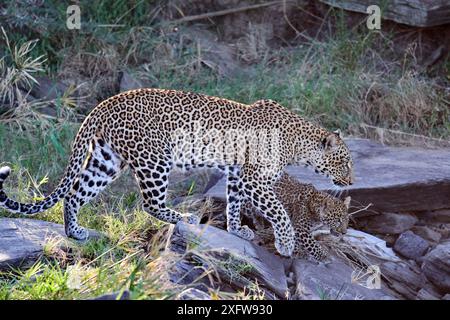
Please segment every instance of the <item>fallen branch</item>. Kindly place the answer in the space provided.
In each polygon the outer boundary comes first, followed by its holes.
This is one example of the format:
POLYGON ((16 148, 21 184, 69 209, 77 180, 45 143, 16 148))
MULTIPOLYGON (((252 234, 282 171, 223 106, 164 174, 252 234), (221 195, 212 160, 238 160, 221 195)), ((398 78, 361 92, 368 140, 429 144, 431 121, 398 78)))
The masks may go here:
POLYGON ((200 20, 220 16, 227 15, 240 12, 261 8, 283 3, 286 1, 273 1, 271 2, 258 4, 240 7, 236 8, 226 9, 218 11, 184 17, 176 20, 166 21, 169 23, 173 23, 175 24, 200 20))

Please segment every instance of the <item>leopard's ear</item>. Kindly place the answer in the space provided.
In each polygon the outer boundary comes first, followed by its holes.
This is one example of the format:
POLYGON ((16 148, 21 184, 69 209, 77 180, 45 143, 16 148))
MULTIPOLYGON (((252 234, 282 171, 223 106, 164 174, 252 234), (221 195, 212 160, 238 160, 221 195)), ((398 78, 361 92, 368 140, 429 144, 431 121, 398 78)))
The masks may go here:
POLYGON ((338 129, 332 132, 338 136, 338 137, 342 139, 342 134, 340 130, 341 129, 338 129))
POLYGON ((351 200, 351 198, 352 197, 348 196, 344 199, 344 203, 347 208, 348 209, 349 209, 351 200))
POLYGON ((324 138, 322 139, 321 143, 322 147, 325 152, 332 150, 337 144, 337 138, 336 134, 332 133, 330 134, 329 134, 324 138))

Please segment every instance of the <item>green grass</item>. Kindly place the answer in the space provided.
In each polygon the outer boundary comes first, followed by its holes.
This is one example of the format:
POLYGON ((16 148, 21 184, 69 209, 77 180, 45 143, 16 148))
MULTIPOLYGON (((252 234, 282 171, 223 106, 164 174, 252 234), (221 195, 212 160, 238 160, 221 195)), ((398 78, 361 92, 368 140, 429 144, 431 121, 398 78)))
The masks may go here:
POLYGON ((72 46, 76 49, 87 49, 91 52, 98 50, 100 44, 120 46, 124 37, 131 27, 138 26, 145 26, 148 22, 152 12, 156 7, 157 1, 148 1, 138 0, 134 1, 122 0, 112 2, 105 0, 95 1, 81 0, 78 4, 81 9, 81 20, 84 27, 79 31, 74 31, 66 28, 66 8, 74 3, 70 1, 46 1, 37 6, 30 6, 27 2, 5 1, 1 6, 4 10, 0 18, 1 25, 5 27, 14 42, 22 42, 32 39, 40 39, 34 54, 38 56, 43 54, 47 56, 49 64, 48 71, 55 72, 63 61, 63 57, 68 46, 72 46), (116 25, 115 28, 104 27, 104 25, 116 25))
MULTIPOLYGON (((168 225, 152 218, 146 213, 138 209, 138 196, 135 191, 121 190, 123 192, 110 197, 107 192, 97 200, 81 208, 79 219, 81 225, 101 232, 105 237, 82 244, 69 240, 69 250, 62 250, 56 245, 46 245, 44 257, 28 269, 7 271, 0 273, 0 299, 72 299, 87 298, 114 291, 129 290, 133 299, 163 299, 172 297, 181 290, 171 285, 166 278, 165 272, 176 260, 173 254, 165 253, 162 246, 165 244, 168 225), (77 271, 77 277, 82 279, 82 286, 74 288, 70 286, 71 269, 77 271)), ((20 201, 29 202, 39 200, 55 186, 63 172, 70 152, 70 146, 78 126, 65 123, 61 126, 55 124, 41 131, 37 125, 32 132, 24 131, 20 132, 13 126, 0 124, 0 159, 7 160, 0 165, 12 165, 13 171, 5 186, 9 196, 20 201)), ((29 218, 63 223, 63 209, 61 201, 51 209, 29 218)), ((4 211, 0 210, 0 217, 23 217, 4 211)))
POLYGON ((376 70, 376 62, 364 61, 373 53, 368 45, 369 40, 363 38, 350 45, 344 40, 331 41, 325 44, 316 44, 314 50, 324 54, 311 58, 301 51, 286 55, 289 63, 282 62, 269 68, 262 64, 232 78, 221 78, 205 69, 191 76, 175 76, 170 72, 163 72, 157 75, 160 87, 196 91, 211 95, 220 96, 250 104, 259 99, 272 99, 308 118, 330 129, 340 129, 348 134, 363 135, 360 124, 367 124, 382 128, 399 130, 406 133, 415 134, 446 140, 450 138, 449 106, 450 102, 446 92, 439 89, 435 81, 423 75, 409 71, 403 72, 399 69, 383 71, 376 70))
MULTIPOLYGON (((39 39, 33 55, 37 57, 43 54, 48 58, 46 72, 52 74, 70 74, 76 77, 86 77, 92 80, 91 93, 98 102, 117 91, 112 81, 120 70, 132 69, 145 84, 158 87, 189 90, 228 98, 250 104, 259 99, 271 98, 330 129, 339 128, 346 133, 365 136, 365 125, 438 139, 449 140, 450 135, 448 90, 442 89, 442 79, 448 86, 448 79, 433 78, 421 71, 416 58, 407 50, 402 57, 392 50, 392 34, 380 31, 369 31, 362 25, 350 29, 345 23, 345 14, 340 10, 332 10, 331 15, 336 29, 323 40, 316 40, 300 48, 280 49, 267 48, 263 59, 254 65, 237 68, 243 71, 228 78, 219 75, 201 62, 203 47, 199 52, 196 41, 187 41, 183 32, 177 32, 165 27, 163 36, 154 19, 149 26, 148 21, 161 6, 155 1, 118 1, 113 4, 103 1, 81 1, 83 29, 79 31, 66 30, 64 21, 67 2, 45 2, 37 12, 24 5, 16 5, 13 1, 5 3, 6 13, 0 17, 11 40, 19 44, 32 39, 39 39), (40 29, 30 17, 43 17, 45 12, 53 20, 40 29), (21 28, 17 33, 17 15, 28 17, 20 20, 21 28)), ((89 104, 84 108, 91 109, 93 101, 89 100, 89 104)))
MULTIPOLYGON (((44 256, 28 269, 22 270, 13 270, 0 273, 0 299, 79 299, 122 290, 129 290, 133 299, 166 299, 172 297, 181 290, 167 280, 166 272, 177 260, 175 254, 163 251, 168 225, 150 217, 147 213, 127 206, 125 198, 107 203, 102 201, 94 202, 82 208, 79 219, 81 225, 101 232, 104 237, 81 244, 71 240, 66 240, 68 248, 62 249, 55 243, 48 243, 44 249, 44 256)), ((62 223, 62 207, 61 203, 51 209, 32 218, 62 223)), ((34 200, 26 193, 24 187, 22 201, 34 200)), ((18 216, 3 211, 0 216, 13 217, 18 216)))
POLYGON ((55 177, 61 174, 66 165, 67 160, 71 150, 71 143, 78 129, 78 125, 67 123, 59 127, 54 126, 47 130, 43 131, 38 128, 33 132, 16 130, 16 129, 0 123, 0 151, 1 161, 10 163, 17 167, 26 168, 32 173, 34 177, 38 176, 42 177, 48 175, 52 177, 51 182, 54 183, 55 177))

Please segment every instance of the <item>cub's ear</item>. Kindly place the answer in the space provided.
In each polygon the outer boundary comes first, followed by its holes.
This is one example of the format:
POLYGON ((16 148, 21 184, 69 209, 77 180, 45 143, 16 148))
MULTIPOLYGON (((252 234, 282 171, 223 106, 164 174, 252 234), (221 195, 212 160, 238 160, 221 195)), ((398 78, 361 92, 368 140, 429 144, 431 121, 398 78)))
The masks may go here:
POLYGON ((322 147, 325 151, 329 151, 333 149, 337 144, 337 136, 333 133, 331 133, 321 140, 322 147))
POLYGON ((351 199, 351 198, 352 197, 348 196, 344 199, 344 203, 347 208, 348 209, 350 205, 351 199))

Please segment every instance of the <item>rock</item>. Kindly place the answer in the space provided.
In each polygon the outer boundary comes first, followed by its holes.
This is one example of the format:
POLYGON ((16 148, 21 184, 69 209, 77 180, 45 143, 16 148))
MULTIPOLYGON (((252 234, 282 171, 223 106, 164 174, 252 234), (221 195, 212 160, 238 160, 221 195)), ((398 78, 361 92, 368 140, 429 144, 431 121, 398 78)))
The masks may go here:
POLYGON ((31 89, 30 94, 35 98, 45 100, 52 100, 60 97, 64 95, 68 88, 68 86, 58 80, 52 79, 46 76, 38 76, 34 78, 37 80, 38 84, 34 84, 31 89))
MULTIPOLYGON (((341 238, 340 242, 336 242, 331 248, 338 248, 341 252, 340 256, 344 255, 353 261, 359 261, 366 265, 374 267, 379 266, 381 276, 383 280, 382 284, 385 284, 392 292, 385 290, 386 294, 393 297, 412 299, 416 299, 420 289, 424 289, 430 294, 437 297, 440 296, 435 287, 429 283, 415 262, 409 264, 400 259, 392 249, 387 247, 385 241, 369 234, 353 229, 348 229, 347 233, 341 238)), ((363 279, 359 279, 355 282, 361 283, 363 279)), ((356 274, 355 278, 359 278, 358 274, 356 274)))
POLYGON ((440 242, 444 241, 450 238, 450 223, 431 222, 427 222, 423 220, 419 222, 421 226, 422 225, 425 224, 426 226, 427 227, 436 232, 441 236, 440 242))
MULTIPOLYGON (((180 285, 195 285, 196 289, 200 289, 202 291, 206 291, 210 288, 215 288, 214 283, 207 277, 204 276, 208 273, 207 266, 200 265, 195 261, 188 256, 187 256, 177 261, 173 268, 169 272, 169 277, 171 282, 180 285)), ((185 243, 182 243, 182 248, 177 246, 182 242, 175 244, 176 240, 172 238, 172 250, 177 253, 185 255, 185 243)))
POLYGON ((392 262, 388 261, 381 264, 380 267, 381 273, 386 280, 386 284, 393 290, 399 293, 404 297, 408 299, 415 299, 419 290, 426 286, 426 279, 421 273, 419 269, 412 266, 404 262, 392 262))
POLYGON ((214 268, 218 270, 222 277, 228 280, 233 285, 240 287, 251 285, 251 281, 257 280, 260 287, 266 288, 278 295, 280 297, 286 297, 288 290, 287 281, 283 262, 281 258, 270 253, 265 249, 218 228, 206 225, 190 225, 180 221, 176 226, 172 242, 179 246, 182 239, 196 248, 192 253, 201 261, 208 266, 212 257, 219 260, 215 263, 214 268))
POLYGON ((395 253, 391 248, 388 248, 385 241, 379 238, 361 231, 349 228, 346 233, 342 238, 342 242, 352 247, 364 252, 372 257, 377 259, 377 261, 385 261, 400 262, 401 260, 395 253))
POLYGON ((435 243, 439 242, 442 236, 441 234, 430 227, 426 226, 413 226, 411 229, 412 232, 428 241, 435 243))
POLYGON ((219 173, 215 170, 211 169, 204 169, 202 170, 194 170, 185 172, 178 170, 174 170, 170 173, 169 180, 169 190, 178 195, 179 196, 184 196, 191 195, 195 193, 203 193, 207 186, 213 183, 219 179, 224 175, 219 173))
POLYGON ((200 53, 199 57, 199 61, 203 64, 217 73, 218 75, 226 77, 231 77, 239 71, 244 71, 237 61, 236 61, 233 48, 229 45, 223 42, 218 41, 217 35, 205 29, 200 28, 196 26, 189 26, 187 27, 181 27, 179 32, 183 34, 185 38, 195 42, 200 53))
POLYGON ((423 213, 420 214, 421 219, 434 222, 449 223, 450 223, 450 209, 442 209, 444 210, 427 211, 423 213))
POLYGON ((428 27, 441 25, 450 23, 450 7, 447 1, 443 0, 437 1, 409 0, 393 0, 385 2, 381 1, 365 0, 320 0, 323 2, 336 7, 351 11, 354 11, 366 14, 367 7, 371 5, 378 5, 381 9, 381 16, 383 19, 392 20, 396 22, 419 27, 428 27))
MULTIPOLYGON (((33 83, 33 84, 30 90, 24 87, 20 89, 21 98, 26 100, 28 102, 33 102, 38 100, 50 102, 46 105, 39 106, 39 112, 53 117, 58 117, 58 111, 54 101, 51 101, 62 97, 68 91, 70 87, 64 83, 60 81, 55 79, 51 79, 46 76, 39 76, 35 77, 38 83, 33 83)), ((16 94, 16 99, 20 99, 19 98, 16 94)))
POLYGON ((407 214, 391 213, 383 213, 381 214, 361 219, 358 219, 358 225, 367 232, 371 233, 384 234, 399 234, 404 232, 410 229, 418 220, 415 216, 407 214))
MULTIPOLYGON (((179 267, 186 271, 186 276, 182 274, 177 275, 177 279, 184 279, 176 283, 199 285, 191 282, 209 269, 204 267, 212 262, 211 256, 219 260, 213 263, 213 269, 234 288, 249 288, 256 279, 260 289, 268 289, 265 298, 284 298, 289 295, 294 299, 305 299, 309 300, 326 299, 396 299, 395 294, 382 283, 379 277, 380 289, 370 289, 363 286, 368 284, 367 279, 359 279, 356 272, 340 258, 333 258, 332 263, 326 265, 304 260, 281 258, 270 253, 265 249, 214 227, 201 225, 197 226, 190 225, 180 222, 176 227, 171 242, 178 247, 175 251, 180 253, 180 239, 185 239, 195 256, 195 261, 202 261, 201 273, 199 267, 185 262, 179 267), (223 271, 223 265, 231 263, 229 257, 233 257, 242 266, 246 266, 240 276, 223 271), (274 297, 270 297, 270 292, 276 293, 274 297), (184 281, 187 277, 191 280, 184 281)), ((356 229, 354 234, 350 231, 353 245, 358 245, 362 242, 368 246, 372 245, 373 249, 368 251, 370 255, 391 261, 400 261, 391 250, 382 245, 379 238, 376 242, 369 236, 360 241, 361 235, 356 229)), ((212 284, 205 284, 205 288, 211 287, 212 284)))
POLYGON ((203 193, 205 193, 212 187, 221 179, 224 177, 224 173, 220 171, 216 170, 218 171, 213 171, 210 175, 207 183, 205 187, 204 188, 203 193))
POLYGON ((16 99, 18 100, 23 99, 27 102, 31 102, 31 103, 36 101, 37 100, 30 92, 20 89, 18 89, 18 91, 16 94, 16 99))
MULTIPOLYGON (((13 267, 25 267, 35 262, 42 256, 45 245, 51 243, 58 243, 59 246, 63 247, 68 245, 70 240, 65 236, 64 226, 62 225, 40 220, 20 218, 0 218, 0 270, 7 269, 13 267)), ((99 237, 99 233, 93 230, 89 230, 90 234, 92 238, 99 237)))
POLYGON ((126 71, 123 71, 120 80, 120 92, 128 91, 129 90, 142 88, 143 86, 141 82, 126 71))
MULTIPOLYGON (((352 154, 354 162, 356 181, 354 185, 343 188, 352 198, 352 202, 365 206, 372 202, 371 210, 382 212, 409 212, 450 208, 450 161, 450 148, 432 150, 413 147, 390 147, 365 139, 345 139, 352 154)), ((326 178, 316 174, 306 168, 295 166, 288 166, 285 171, 304 183, 313 183, 317 189, 324 191, 329 190, 332 186, 331 182, 326 178)), ((205 193, 206 195, 225 201, 225 177, 205 193)))
POLYGON ((423 260, 422 269, 425 275, 438 289, 438 290, 444 294, 450 292, 450 241, 447 241, 438 245, 424 256, 423 260))
POLYGON ((442 298, 442 300, 450 300, 450 294, 445 294, 442 298))
POLYGON ((353 300, 357 299, 378 300, 390 300, 396 298, 388 294, 384 286, 380 283, 381 287, 378 289, 370 289, 363 286, 367 284, 366 279, 358 279, 353 269, 339 259, 335 259, 332 263, 326 265, 298 259, 294 263, 293 268, 297 283, 297 292, 299 292, 299 298, 304 299, 320 299, 353 300))
POLYGON ((410 231, 406 231, 400 235, 394 245, 394 250, 407 258, 412 259, 417 259, 423 256, 426 252, 430 245, 426 240, 410 231))
POLYGON ((124 290, 122 293, 122 291, 110 293, 111 294, 105 294, 88 300, 130 300, 130 293, 128 290, 124 290))
POLYGON ((417 294, 416 299, 419 300, 439 300, 439 297, 437 297, 430 293, 426 290, 421 288, 417 294))

